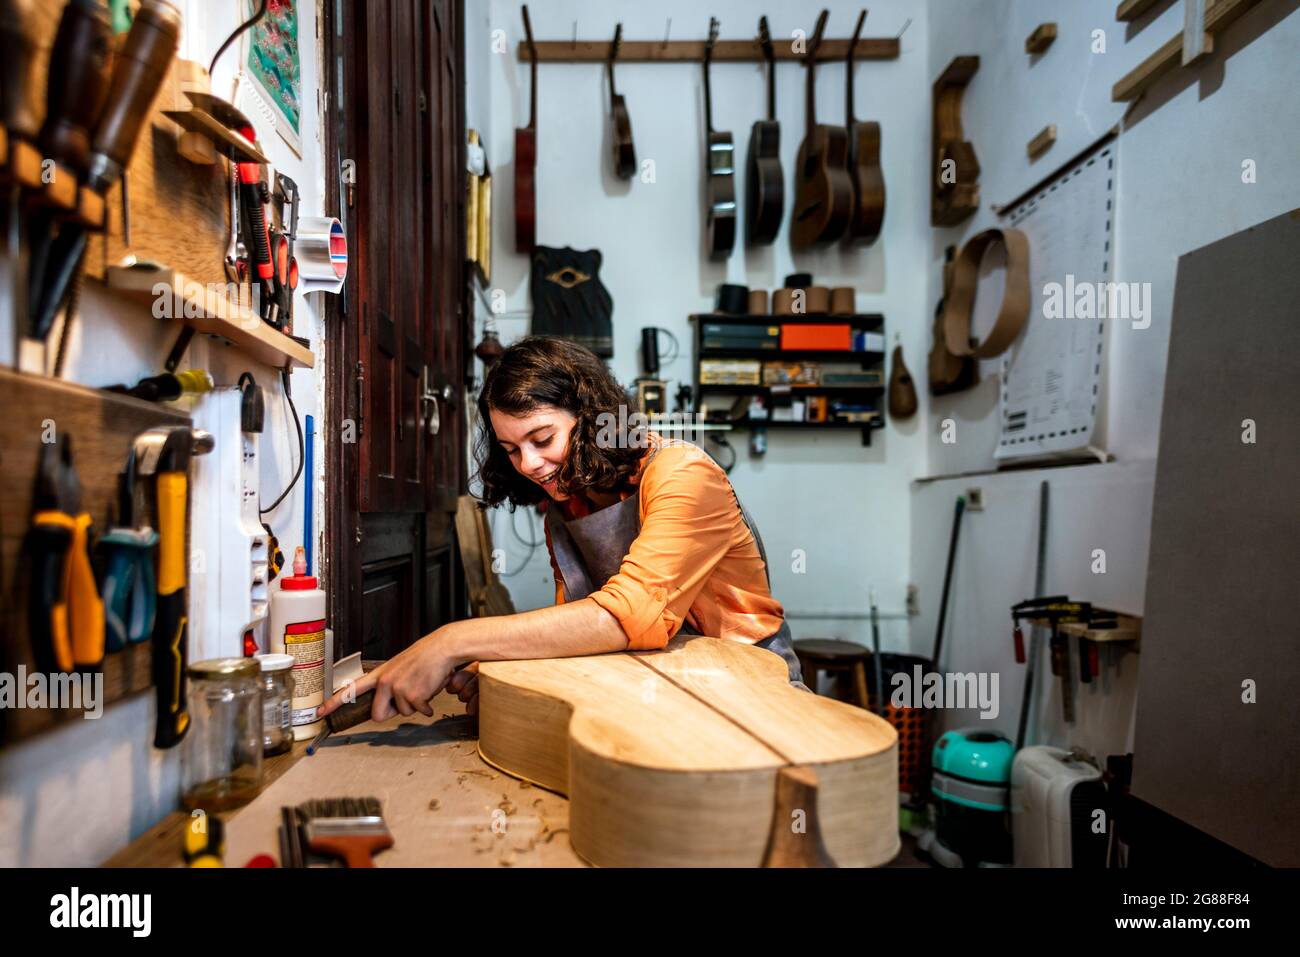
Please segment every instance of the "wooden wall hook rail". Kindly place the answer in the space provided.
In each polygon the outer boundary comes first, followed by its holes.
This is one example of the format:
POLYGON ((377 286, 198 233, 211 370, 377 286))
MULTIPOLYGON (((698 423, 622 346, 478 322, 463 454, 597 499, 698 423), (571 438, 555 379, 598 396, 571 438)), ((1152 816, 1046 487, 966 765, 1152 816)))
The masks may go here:
MULTIPOLYGON (((669 41, 657 40, 623 40, 617 56, 619 62, 698 62, 704 59, 706 40, 685 40, 669 41)), ((609 57, 610 43, 604 40, 535 41, 538 63, 605 63, 609 57)), ((713 62, 766 62, 759 39, 719 40, 714 44, 713 62)), ((898 37, 860 39, 853 51, 856 60, 893 60, 899 57, 900 43, 898 37)), ((850 41, 846 39, 827 39, 822 41, 816 56, 818 62, 841 61, 846 58, 850 41)), ((775 57, 776 61, 803 62, 802 45, 797 53, 791 40, 775 43, 775 57)), ((518 43, 516 55, 520 62, 528 62, 527 46, 518 43)))

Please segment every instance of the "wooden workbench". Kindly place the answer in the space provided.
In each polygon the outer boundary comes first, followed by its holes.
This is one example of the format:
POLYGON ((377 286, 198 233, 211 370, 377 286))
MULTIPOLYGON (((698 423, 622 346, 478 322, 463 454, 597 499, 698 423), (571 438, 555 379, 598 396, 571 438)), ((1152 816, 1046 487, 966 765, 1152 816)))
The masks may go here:
MULTIPOLYGON (((263 791, 247 806, 221 815, 226 827, 226 866, 238 867, 260 852, 279 858, 278 830, 281 805, 296 805, 312 798, 377 796, 396 843, 376 857, 377 867, 584 866, 568 842, 568 799, 517 780, 489 766, 477 755, 477 719, 464 714, 464 705, 453 695, 443 694, 432 700, 434 717, 397 718, 381 724, 367 722, 346 734, 333 737, 311 757, 305 757, 306 742, 298 742, 291 753, 266 760, 263 791)), ((181 841, 190 816, 177 810, 107 861, 104 866, 161 867, 182 865, 181 841)))

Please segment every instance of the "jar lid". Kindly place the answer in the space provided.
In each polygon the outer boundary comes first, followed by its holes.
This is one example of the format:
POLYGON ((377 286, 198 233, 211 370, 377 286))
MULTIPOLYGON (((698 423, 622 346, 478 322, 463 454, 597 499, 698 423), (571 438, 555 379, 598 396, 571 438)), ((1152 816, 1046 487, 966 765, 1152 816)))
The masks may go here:
POLYGON ((257 661, 251 658, 241 658, 230 657, 226 658, 209 659, 189 664, 187 670, 187 677, 205 680, 229 677, 254 677, 258 674, 259 668, 257 661))
POLYGON ((260 663, 261 672, 278 672, 292 668, 296 660, 293 655, 268 653, 255 656, 254 660, 260 663))
POLYGON ((282 590, 315 590, 318 586, 318 581, 315 576, 299 575, 294 575, 281 578, 281 586, 282 590))

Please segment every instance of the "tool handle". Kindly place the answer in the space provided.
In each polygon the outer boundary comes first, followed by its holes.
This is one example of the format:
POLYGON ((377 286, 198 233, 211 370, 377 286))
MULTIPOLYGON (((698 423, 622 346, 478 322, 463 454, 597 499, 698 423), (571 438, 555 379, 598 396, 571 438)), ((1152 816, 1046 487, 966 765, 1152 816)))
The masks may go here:
POLYGON ((260 185, 255 182, 241 182, 240 189, 244 215, 242 219, 245 233, 245 244, 256 273, 260 279, 270 281, 274 276, 274 272, 264 208, 261 199, 260 185))
POLYGON ((64 7, 49 61, 46 114, 39 141, 44 154, 80 174, 86 171, 89 160, 91 136, 105 103, 112 59, 110 22, 105 7, 93 0, 71 0, 64 7))
POLYGON ((186 709, 185 672, 187 653, 187 615, 185 551, 187 476, 185 472, 164 472, 157 475, 157 514, 159 529, 159 560, 157 574, 158 597, 153 638, 152 663, 157 705, 154 747, 169 748, 179 743, 188 729, 189 717, 186 709))
POLYGON ((105 622, 104 605, 100 596, 91 558, 93 527, 91 515, 84 513, 75 518, 71 544, 68 554, 67 579, 70 635, 74 662, 76 668, 94 670, 102 666, 105 652, 105 622))
POLYGON ((37 513, 27 535, 25 546, 31 582, 28 592, 28 631, 35 663, 40 673, 51 674, 73 670, 73 655, 67 627, 66 558, 73 539, 70 524, 62 514, 37 513))
POLYGON ((1019 664, 1024 664, 1026 660, 1024 641, 1021 628, 1015 627, 1013 633, 1015 653, 1015 661, 1019 664))
POLYGON ((387 834, 317 837, 310 841, 309 848, 312 852, 342 859, 348 868, 374 868, 373 854, 392 846, 394 842, 392 836, 387 834))
POLYGON ((345 731, 370 719, 375 695, 375 691, 372 689, 357 697, 355 701, 343 704, 334 712, 327 716, 326 721, 331 731, 335 733, 345 731))
POLYGON ((167 0, 142 0, 122 49, 114 63, 107 102, 95 131, 91 161, 91 185, 102 193, 119 178, 133 151, 140 131, 179 46, 181 19, 179 10, 167 0))
POLYGON ((39 123, 39 84, 36 68, 37 39, 34 34, 35 17, 33 0, 0 0, 0 120, 8 129, 10 136, 33 142, 37 139, 39 123))

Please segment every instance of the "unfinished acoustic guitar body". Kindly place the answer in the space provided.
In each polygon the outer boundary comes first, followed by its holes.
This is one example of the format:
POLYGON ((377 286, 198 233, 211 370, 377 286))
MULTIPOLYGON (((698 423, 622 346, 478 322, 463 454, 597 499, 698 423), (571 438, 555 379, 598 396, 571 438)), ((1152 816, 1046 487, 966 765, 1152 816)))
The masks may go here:
POLYGON ((890 861, 898 852, 897 734, 887 722, 867 711, 790 686, 785 662, 776 654, 735 641, 703 637, 676 638, 664 650, 529 661, 483 662, 479 673, 479 752, 484 759, 507 773, 569 796, 572 848, 590 863, 600 866, 876 866, 890 861))

